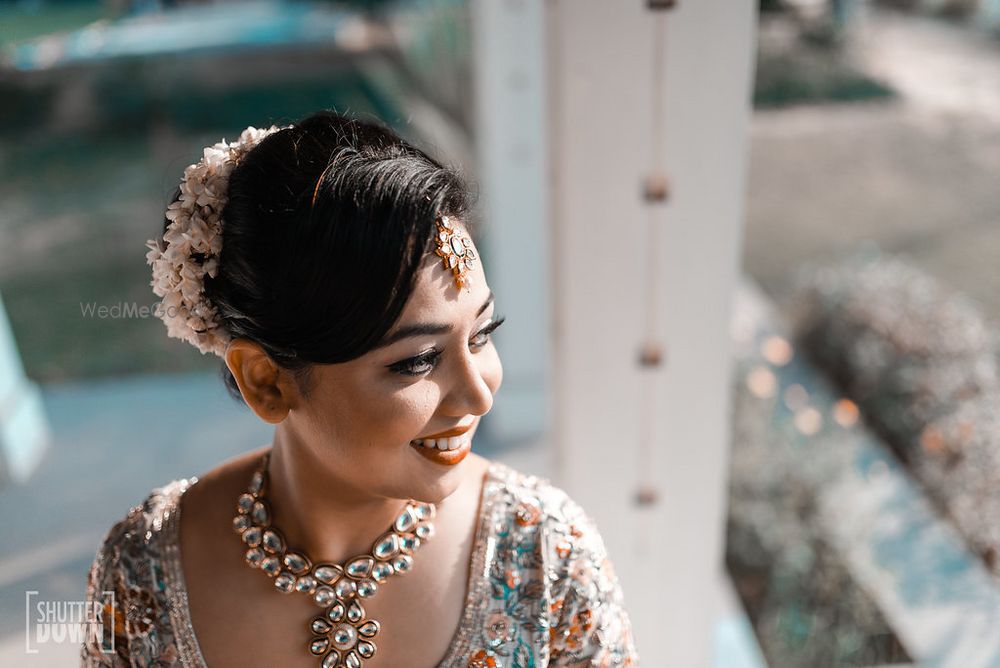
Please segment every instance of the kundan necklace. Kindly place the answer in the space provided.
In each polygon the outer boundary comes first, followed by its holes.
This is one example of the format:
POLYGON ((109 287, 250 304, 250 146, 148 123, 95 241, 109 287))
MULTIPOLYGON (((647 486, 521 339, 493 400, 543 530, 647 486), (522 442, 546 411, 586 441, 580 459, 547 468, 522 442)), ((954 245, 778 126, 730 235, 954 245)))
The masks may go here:
POLYGON ((299 592, 310 596, 324 612, 310 621, 308 627, 311 637, 308 646, 309 653, 321 658, 321 668, 361 668, 364 660, 374 656, 376 649, 374 639, 380 629, 380 622, 367 618, 361 599, 373 596, 381 584, 394 574, 405 574, 411 569, 414 551, 434 534, 435 505, 410 500, 386 532, 376 540, 370 553, 349 559, 343 565, 326 563, 313 564, 303 552, 288 549, 284 537, 271 523, 272 513, 267 500, 269 450, 253 475, 247 491, 238 498, 233 525, 247 548, 243 560, 252 568, 259 569, 272 578, 275 588, 282 593, 299 592))

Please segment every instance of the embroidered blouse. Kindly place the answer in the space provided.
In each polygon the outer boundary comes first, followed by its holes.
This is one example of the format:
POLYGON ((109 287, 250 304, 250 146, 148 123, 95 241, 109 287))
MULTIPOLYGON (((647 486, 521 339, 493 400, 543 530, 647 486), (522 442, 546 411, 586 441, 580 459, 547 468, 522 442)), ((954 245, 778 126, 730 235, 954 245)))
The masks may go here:
MULTIPOLYGON (((492 462, 484 478, 463 617, 439 668, 608 668, 640 665, 618 580, 596 525, 568 495, 544 478, 523 474, 499 462, 492 462)), ((111 528, 90 569, 87 586, 87 599, 105 610, 104 637, 89 637, 81 647, 82 666, 161 666, 181 668, 207 668, 190 620, 179 546, 179 498, 198 478, 178 479, 154 491, 111 528), (114 592, 114 606, 103 592, 114 592)))

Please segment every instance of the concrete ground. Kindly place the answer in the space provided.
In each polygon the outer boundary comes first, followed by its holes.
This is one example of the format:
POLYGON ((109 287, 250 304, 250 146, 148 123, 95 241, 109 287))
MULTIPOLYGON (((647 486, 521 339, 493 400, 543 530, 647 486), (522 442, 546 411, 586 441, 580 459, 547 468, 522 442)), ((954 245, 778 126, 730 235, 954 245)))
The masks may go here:
POLYGON ((794 271, 811 261, 821 261, 874 242, 885 251, 906 253, 917 265, 977 300, 991 319, 1000 321, 1000 136, 1000 43, 966 28, 926 18, 873 12, 862 18, 855 38, 859 58, 866 70, 890 85, 900 95, 895 101, 804 107, 757 112, 752 121, 744 269, 774 296, 779 296, 794 271))

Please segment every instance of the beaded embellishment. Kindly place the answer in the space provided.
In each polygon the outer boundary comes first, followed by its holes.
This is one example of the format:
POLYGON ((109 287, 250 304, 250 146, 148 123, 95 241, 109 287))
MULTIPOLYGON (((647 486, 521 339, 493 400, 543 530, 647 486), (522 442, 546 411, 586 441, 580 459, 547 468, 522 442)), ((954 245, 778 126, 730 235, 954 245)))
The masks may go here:
POLYGON ((437 246, 434 253, 443 259, 443 265, 446 270, 450 270, 453 274, 455 283, 460 289, 469 283, 468 273, 475 265, 478 257, 472 247, 472 239, 455 228, 447 216, 442 216, 436 222, 438 233, 436 238, 437 246))
POLYGON ((250 567, 259 569, 272 578, 275 588, 282 593, 298 592, 308 595, 325 612, 309 621, 309 653, 320 658, 321 668, 362 668, 363 660, 373 657, 376 651, 374 639, 380 630, 380 622, 368 618, 360 599, 372 597, 390 576, 406 574, 412 568, 414 551, 434 534, 433 519, 436 511, 434 505, 410 500, 387 531, 374 542, 371 553, 349 559, 342 565, 327 563, 314 564, 304 553, 288 549, 284 537, 271 522, 271 510, 266 498, 268 452, 252 477, 247 492, 238 497, 233 526, 247 548, 243 559, 250 567))

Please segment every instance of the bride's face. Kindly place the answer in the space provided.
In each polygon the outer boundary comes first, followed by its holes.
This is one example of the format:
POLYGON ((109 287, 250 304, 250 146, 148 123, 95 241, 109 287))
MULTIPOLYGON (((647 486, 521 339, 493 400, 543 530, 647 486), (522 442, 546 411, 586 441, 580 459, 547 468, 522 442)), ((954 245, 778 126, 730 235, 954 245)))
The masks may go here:
POLYGON ((480 260, 469 274, 469 285, 458 290, 449 271, 443 268, 440 257, 429 253, 418 270, 415 287, 399 319, 379 347, 348 363, 314 366, 310 391, 287 416, 293 430, 300 432, 317 462, 349 489, 380 496, 438 502, 453 492, 460 485, 468 459, 450 465, 425 457, 411 441, 472 424, 472 428, 462 436, 472 442, 481 417, 489 411, 502 380, 502 367, 490 334, 500 322, 480 260))

